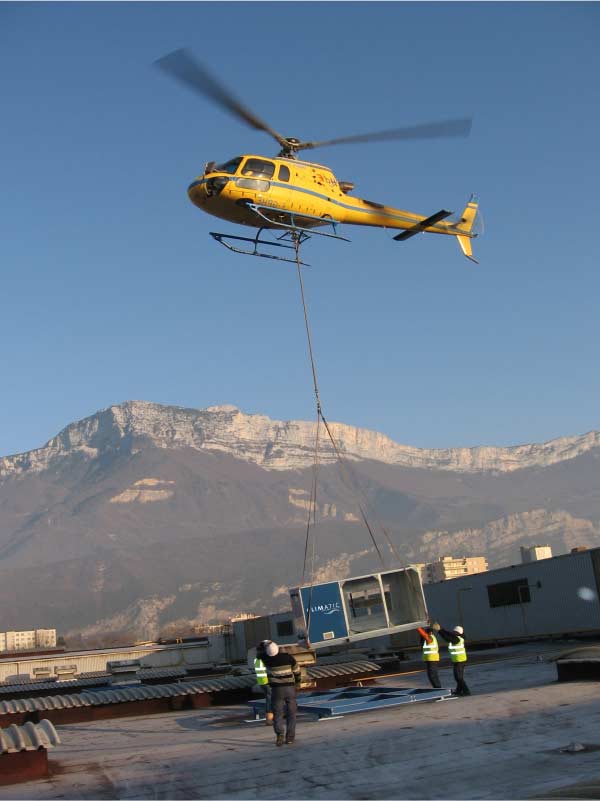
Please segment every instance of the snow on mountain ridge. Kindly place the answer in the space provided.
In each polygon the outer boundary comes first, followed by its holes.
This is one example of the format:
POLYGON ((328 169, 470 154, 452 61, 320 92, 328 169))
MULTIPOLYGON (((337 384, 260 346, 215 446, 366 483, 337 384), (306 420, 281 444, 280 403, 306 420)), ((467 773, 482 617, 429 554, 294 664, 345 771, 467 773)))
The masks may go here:
MULTIPOLYGON (((0 459, 0 479, 32 472, 41 472, 65 457, 77 454, 86 459, 92 459, 100 454, 123 446, 129 440, 142 437, 149 438, 156 446, 164 448, 189 448, 211 452, 222 452, 271 470, 303 469, 312 466, 315 424, 308 421, 275 421, 264 415, 243 413, 235 406, 227 405, 196 409, 162 405, 143 401, 128 401, 100 411, 89 417, 69 425, 41 448, 0 459)), ((424 449, 399 444, 380 433, 339 423, 330 423, 330 428, 341 450, 352 460, 369 459, 406 467, 464 472, 496 471, 509 472, 527 467, 543 467, 573 458, 600 445, 600 432, 595 431, 579 436, 564 437, 539 444, 529 444, 506 447, 480 446, 472 448, 424 449)), ((329 440, 321 437, 322 462, 334 462, 336 457, 329 440)))

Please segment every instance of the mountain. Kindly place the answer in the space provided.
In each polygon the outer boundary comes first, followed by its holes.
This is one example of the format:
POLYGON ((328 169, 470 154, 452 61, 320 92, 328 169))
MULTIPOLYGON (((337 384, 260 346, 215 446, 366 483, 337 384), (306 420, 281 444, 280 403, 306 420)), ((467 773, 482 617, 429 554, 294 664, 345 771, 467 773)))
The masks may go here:
MULTIPOLYGON (((131 400, 69 425, 42 448, 0 459, 0 630, 48 627, 97 640, 110 634, 152 638, 167 626, 212 622, 242 611, 259 613, 288 607, 287 588, 302 581, 307 518, 313 475, 315 425, 304 421, 276 422, 263 415, 247 415, 231 405, 192 410, 131 400)), ((400 564, 388 547, 386 533, 402 563, 432 560, 443 554, 488 556, 490 567, 519 562, 519 544, 549 543, 558 554, 578 545, 600 545, 600 432, 507 448, 486 447, 427 450, 397 444, 382 434, 332 422, 331 431, 345 459, 341 470, 333 448, 322 431, 318 488, 317 563, 320 579, 356 575, 382 568, 361 517, 362 505, 389 569, 400 564)))

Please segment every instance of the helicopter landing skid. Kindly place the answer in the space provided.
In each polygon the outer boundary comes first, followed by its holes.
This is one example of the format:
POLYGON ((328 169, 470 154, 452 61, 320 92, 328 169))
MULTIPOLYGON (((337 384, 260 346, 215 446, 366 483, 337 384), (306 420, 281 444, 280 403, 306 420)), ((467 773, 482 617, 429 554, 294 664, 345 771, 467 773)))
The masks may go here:
POLYGON ((293 211, 252 203, 245 203, 246 207, 268 223, 270 227, 276 226, 291 232, 302 232, 309 235, 317 235, 349 242, 350 240, 337 234, 337 226, 340 222, 331 217, 319 217, 304 213, 296 215, 293 211), (333 234, 315 230, 316 225, 332 225, 333 234), (300 225, 297 220, 306 221, 309 225, 300 225), (287 218, 290 222, 284 222, 287 218))
MULTIPOLYGON (((276 247, 295 250, 295 244, 286 244, 280 241, 261 240, 260 235, 266 228, 260 228, 257 233, 256 237, 245 237, 215 232, 210 232, 210 235, 218 242, 231 251, 245 255, 254 256, 293 263, 297 263, 295 258, 289 258, 265 252, 261 252, 259 248, 272 247, 276 247), (245 249, 237 246, 226 240, 233 240, 239 242, 251 243, 253 247, 250 249, 245 249)), ((299 244, 310 238, 308 234, 300 233, 299 244)), ((288 238, 289 231, 278 239, 288 238)), ((311 266, 304 262, 299 262, 303 266, 311 266)))

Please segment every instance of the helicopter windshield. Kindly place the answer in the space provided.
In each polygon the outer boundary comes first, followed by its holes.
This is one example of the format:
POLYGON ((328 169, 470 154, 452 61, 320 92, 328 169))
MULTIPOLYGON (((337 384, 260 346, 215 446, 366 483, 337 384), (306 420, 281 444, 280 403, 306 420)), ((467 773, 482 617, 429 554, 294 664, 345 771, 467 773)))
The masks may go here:
POLYGON ((234 175, 242 160, 242 157, 237 157, 230 160, 225 163, 214 167, 214 171, 226 173, 234 175))

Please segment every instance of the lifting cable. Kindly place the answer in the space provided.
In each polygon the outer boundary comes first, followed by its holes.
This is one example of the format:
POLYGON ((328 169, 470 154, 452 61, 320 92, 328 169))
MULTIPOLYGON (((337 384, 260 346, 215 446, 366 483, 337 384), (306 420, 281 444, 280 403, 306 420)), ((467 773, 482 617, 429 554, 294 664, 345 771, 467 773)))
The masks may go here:
MULTIPOLYGON (((317 419, 313 465, 313 477, 307 524, 302 584, 305 583, 311 520, 314 528, 316 520, 317 496, 317 477, 319 462, 319 445, 320 425, 322 421, 337 457, 341 472, 350 478, 350 484, 356 493, 362 494, 336 442, 329 425, 323 413, 320 397, 310 329, 302 276, 301 264, 299 253, 301 241, 297 233, 292 232, 301 297, 303 309, 316 405, 316 413, 317 419)), ((363 520, 382 565, 385 569, 385 562, 374 535, 362 503, 357 499, 357 504, 363 520)), ((313 533, 311 557, 311 569, 310 592, 308 608, 310 610, 310 601, 314 579, 316 538, 313 533)), ((388 533, 380 521, 380 526, 388 542, 390 548, 400 562, 400 557, 390 538, 388 533)))

